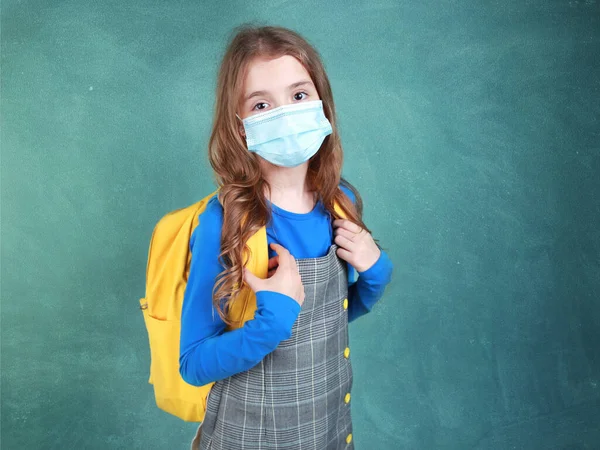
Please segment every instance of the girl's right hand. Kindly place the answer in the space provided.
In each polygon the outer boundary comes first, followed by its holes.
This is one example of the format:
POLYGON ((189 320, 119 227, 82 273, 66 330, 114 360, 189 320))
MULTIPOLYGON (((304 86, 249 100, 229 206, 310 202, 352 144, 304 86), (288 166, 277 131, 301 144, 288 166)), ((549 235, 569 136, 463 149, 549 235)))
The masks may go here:
POLYGON ((256 293, 263 291, 271 291, 280 293, 288 296, 292 298, 302 306, 305 296, 304 287, 302 283, 295 259, 288 250, 278 244, 272 243, 271 248, 276 251, 277 256, 269 261, 269 277, 266 279, 261 279, 257 277, 244 267, 244 282, 256 293), (277 269, 274 268, 274 263, 278 263, 277 269))

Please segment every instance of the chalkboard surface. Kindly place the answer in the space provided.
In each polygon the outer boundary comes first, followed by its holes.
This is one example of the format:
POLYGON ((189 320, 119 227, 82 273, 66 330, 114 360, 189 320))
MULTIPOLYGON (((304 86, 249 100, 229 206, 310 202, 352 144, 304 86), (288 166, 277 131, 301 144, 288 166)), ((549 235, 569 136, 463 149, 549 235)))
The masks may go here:
POLYGON ((354 1, 260 2, 23 1, 2 2, 1 180, 2 184, 2 349, 2 449, 187 449, 197 427, 157 410, 148 380, 149 347, 138 300, 143 295, 146 258, 151 230, 162 214, 195 202, 214 188, 206 150, 212 116, 217 68, 232 28, 246 21, 287 26, 305 35, 322 54, 333 88, 345 153, 344 174, 364 196, 366 221, 396 265, 395 277, 380 304, 350 327, 355 380, 352 404, 356 447, 362 449, 600 449, 600 2, 596 1, 354 1))

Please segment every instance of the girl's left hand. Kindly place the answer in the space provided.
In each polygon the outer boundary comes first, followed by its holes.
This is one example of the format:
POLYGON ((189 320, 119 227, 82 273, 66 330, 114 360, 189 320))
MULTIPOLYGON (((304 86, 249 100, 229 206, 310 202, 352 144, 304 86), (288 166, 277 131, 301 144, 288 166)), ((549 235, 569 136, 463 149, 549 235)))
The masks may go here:
POLYGON ((338 246, 337 255, 350 264, 360 273, 365 271, 372 267, 380 257, 381 251, 373 239, 370 233, 360 227, 356 224, 346 219, 336 219, 333 223, 335 237, 334 241, 338 246))

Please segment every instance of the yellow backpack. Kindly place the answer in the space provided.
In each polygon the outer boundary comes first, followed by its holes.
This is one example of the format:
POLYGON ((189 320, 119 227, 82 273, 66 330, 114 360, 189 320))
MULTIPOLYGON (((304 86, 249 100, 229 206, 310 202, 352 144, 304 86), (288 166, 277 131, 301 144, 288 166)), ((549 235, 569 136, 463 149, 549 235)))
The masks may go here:
MULTIPOLYGON (((205 414, 207 396, 214 382, 198 387, 186 383, 181 376, 179 370, 181 315, 184 294, 188 279, 191 256, 189 249, 190 238, 199 221, 199 216, 205 209, 208 202, 219 191, 215 191, 195 204, 171 212, 162 217, 155 227, 150 242, 146 274, 146 288, 145 297, 139 300, 149 340, 151 361, 149 383, 153 385, 157 407, 188 422, 201 422, 205 414)), ((268 250, 266 229, 263 225, 247 242, 250 250, 246 266, 257 277, 266 278, 268 270, 268 250)), ((241 327, 248 320, 253 319, 256 308, 256 296, 246 285, 232 303, 227 316, 234 325, 226 327, 229 330, 241 327)), ((336 203, 335 210, 342 217, 346 217, 336 203)))

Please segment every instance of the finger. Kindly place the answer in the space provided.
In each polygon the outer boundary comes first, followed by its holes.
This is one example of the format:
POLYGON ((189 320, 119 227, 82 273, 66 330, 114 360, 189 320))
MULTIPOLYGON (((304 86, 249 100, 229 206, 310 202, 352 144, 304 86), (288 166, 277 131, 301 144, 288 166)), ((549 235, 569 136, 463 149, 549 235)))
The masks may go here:
POLYGON ((295 277, 298 283, 297 284, 297 293, 299 296, 303 294, 304 292, 304 286, 302 280, 302 278, 300 274, 295 274, 295 277))
POLYGON ((289 264, 291 268, 295 271, 298 271, 298 267, 296 259, 290 253, 289 260, 289 264))
POLYGON ((342 259, 347 262, 351 259, 352 253, 342 247, 338 247, 338 248, 336 251, 337 255, 342 259))
POLYGON ((256 293, 260 291, 262 286, 262 281, 261 279, 257 277, 246 268, 244 268, 243 271, 243 279, 245 283, 249 286, 252 291, 256 293))
POLYGON ((300 303, 303 303, 305 299, 305 292, 304 287, 301 283, 300 286, 298 293, 297 293, 300 303))
POLYGON ((271 243, 271 248, 280 256, 288 254, 289 255, 290 254, 288 250, 279 244, 275 243, 271 243))
POLYGON ((355 247, 355 243, 351 240, 341 235, 337 235, 334 239, 334 241, 338 246, 343 248, 349 251, 352 251, 355 247))
POLYGON ((358 236, 354 233, 344 228, 340 228, 335 229, 335 234, 338 235, 342 236, 352 241, 358 236))
POLYGON ((333 223, 334 228, 343 228, 347 230, 356 234, 360 233, 363 229, 358 225, 346 219, 336 219, 333 223))
POLYGON ((269 270, 273 269, 277 267, 279 263, 278 260, 278 256, 273 256, 275 257, 270 258, 268 264, 268 268, 269 270))
POLYGON ((271 247, 276 251, 278 258, 278 263, 279 267, 286 268, 295 268, 295 260, 293 256, 289 251, 282 246, 272 242, 271 247))

